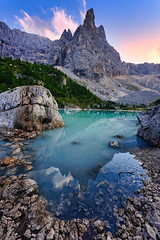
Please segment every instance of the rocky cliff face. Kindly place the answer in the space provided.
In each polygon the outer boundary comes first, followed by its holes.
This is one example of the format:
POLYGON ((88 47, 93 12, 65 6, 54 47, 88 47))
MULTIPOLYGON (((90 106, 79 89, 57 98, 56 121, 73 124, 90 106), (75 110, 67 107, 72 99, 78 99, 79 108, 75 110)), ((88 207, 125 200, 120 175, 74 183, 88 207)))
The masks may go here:
MULTIPOLYGON (((50 54, 53 46, 53 42, 47 38, 33 34, 29 34, 16 29, 11 30, 5 23, 1 22, 0 23, 0 56, 3 57, 11 57, 14 59, 20 58, 22 61, 26 61, 44 63, 50 63, 51 59, 51 58, 50 54)), ((56 46, 56 42, 55 40, 55 44, 56 46)))
POLYGON ((3 130, 21 129, 28 132, 35 131, 39 131, 56 128, 57 127, 62 127, 64 124, 62 119, 58 111, 58 107, 56 102, 53 98, 49 90, 43 87, 39 86, 26 86, 22 87, 18 87, 14 89, 0 94, 0 129, 3 130))
POLYGON ((16 29, 12 30, 4 23, 0 22, 0 57, 6 57, 19 58, 25 61, 37 62, 41 62, 49 64, 58 65, 65 67, 72 71, 72 72, 78 76, 90 79, 94 79, 97 81, 102 78, 106 76, 115 76, 122 75, 126 73, 125 68, 121 61, 119 54, 114 48, 109 45, 106 39, 105 32, 103 26, 97 27, 96 28, 94 20, 95 18, 93 10, 94 9, 90 9, 87 13, 83 25, 78 27, 73 36, 72 35, 70 30, 64 31, 60 39, 56 41, 52 41, 46 38, 37 35, 31 34, 26 33, 16 29))
POLYGON ((152 145, 156 147, 160 147, 160 105, 153 107, 151 109, 144 112, 139 113, 138 115, 138 119, 140 124, 140 128, 138 130, 137 134, 141 137, 142 137, 147 141, 151 143, 152 145))
POLYGON ((160 74, 160 64, 148 63, 138 64, 128 63, 124 63, 124 67, 125 66, 128 73, 128 74, 133 75, 156 75, 160 74))
POLYGON ((79 26, 72 37, 70 32, 64 32, 60 40, 61 49, 57 54, 55 64, 59 65, 71 70, 75 75, 86 78, 93 79, 98 81, 106 76, 115 76, 120 75, 126 73, 122 63, 118 52, 112 47, 108 43, 106 39, 105 32, 103 26, 97 27, 96 28, 94 20, 95 18, 93 10, 94 9, 90 9, 87 13, 84 22, 84 24, 79 26))

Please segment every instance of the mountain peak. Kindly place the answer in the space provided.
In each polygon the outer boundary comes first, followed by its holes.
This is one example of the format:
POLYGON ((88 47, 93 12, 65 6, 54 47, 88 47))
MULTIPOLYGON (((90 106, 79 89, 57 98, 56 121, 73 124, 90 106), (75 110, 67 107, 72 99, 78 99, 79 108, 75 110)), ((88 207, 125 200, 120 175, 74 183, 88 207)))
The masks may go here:
POLYGON ((94 23, 95 17, 93 8, 92 8, 88 10, 86 14, 86 16, 84 22, 84 27, 85 25, 88 26, 93 26, 91 27, 95 26, 95 21, 94 23))
POLYGON ((61 36, 60 40, 63 41, 61 40, 67 41, 65 40, 70 41, 72 40, 72 34, 70 29, 67 30, 69 31, 65 30, 64 30, 61 36))

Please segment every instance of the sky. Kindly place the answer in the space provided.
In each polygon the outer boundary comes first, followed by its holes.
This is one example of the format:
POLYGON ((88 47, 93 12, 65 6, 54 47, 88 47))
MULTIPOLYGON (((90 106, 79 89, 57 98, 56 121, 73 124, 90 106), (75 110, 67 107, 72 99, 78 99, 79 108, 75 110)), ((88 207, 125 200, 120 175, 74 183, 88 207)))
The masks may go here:
POLYGON ((93 7, 95 14, 95 20, 96 26, 103 25, 105 29, 107 41, 120 53, 122 61, 136 63, 151 62, 156 63, 160 63, 160 0, 0 0, 0 20, 6 23, 11 29, 16 28, 26 32, 38 34, 49 38, 52 40, 58 39, 62 33, 64 29, 70 29, 74 33, 78 25, 82 24, 87 10, 93 7))

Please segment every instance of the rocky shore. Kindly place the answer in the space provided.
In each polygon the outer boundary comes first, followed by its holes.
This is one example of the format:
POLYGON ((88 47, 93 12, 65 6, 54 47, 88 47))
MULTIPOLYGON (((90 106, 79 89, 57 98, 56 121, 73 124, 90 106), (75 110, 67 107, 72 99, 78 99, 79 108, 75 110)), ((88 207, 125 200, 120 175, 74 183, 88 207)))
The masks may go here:
POLYGON ((119 215, 118 219, 120 228, 116 235, 117 235, 117 239, 140 240, 156 240, 160 239, 160 195, 159 197, 160 189, 160 180, 159 176, 160 170, 160 149, 150 149, 140 150, 134 153, 137 159, 141 162, 143 167, 148 170, 148 174, 151 180, 144 180, 144 187, 136 192, 138 197, 130 197, 127 202, 125 208, 119 210, 119 215))
POLYGON ((19 175, 21 176, 3 177, 0 178, 0 239, 5 240, 36 239, 40 240, 47 239, 47 240, 54 239, 60 240, 81 239, 111 239, 112 234, 108 232, 105 232, 105 223, 100 220, 76 219, 66 221, 57 219, 53 217, 50 213, 45 210, 47 201, 38 195, 38 187, 35 181, 28 178, 27 175, 19 175))
MULTIPOLYGON (((136 159, 140 161, 143 167, 148 170, 149 179, 143 179, 144 187, 135 192, 136 196, 132 197, 128 197, 127 201, 122 203, 124 207, 113 213, 117 220, 118 231, 114 234, 107 231, 109 230, 108 223, 102 219, 92 219, 88 218, 67 220, 62 220, 58 219, 46 210, 47 202, 44 198, 39 195, 38 187, 36 182, 28 177, 25 173, 17 176, 8 176, 16 174, 12 170, 18 166, 22 166, 29 172, 32 168, 32 162, 34 159, 32 150, 26 148, 28 143, 23 140, 35 138, 42 131, 34 130, 28 132, 21 129, 13 129, 12 131, 4 134, 3 138, 10 141, 1 145, 1 152, 5 151, 5 147, 7 147, 7 156, 2 154, 1 153, 0 170, 6 172, 6 176, 0 177, 0 239, 5 240, 21 240, 19 239, 46 240, 54 239, 57 240, 101 240, 119 240, 123 239, 130 240, 160 240, 160 199, 159 195, 160 189, 160 181, 159 177, 160 169, 160 148, 154 148, 142 149, 134 152, 136 159)), ((39 121, 42 130, 43 128, 43 122, 39 121)))
MULTIPOLYGON (((115 236, 106 230, 106 222, 102 220, 92 219, 85 219, 61 220, 55 218, 48 212, 46 210, 47 201, 40 196, 38 192, 38 187, 35 181, 28 178, 27 175, 23 175, 8 177, 5 176, 0 178, 0 239, 4 240, 9 239, 9 240, 32 239, 69 239, 85 239, 87 240, 92 239, 115 240, 113 239, 121 240, 119 239, 137 240, 160 239, 160 199, 159 195, 160 185, 159 175, 160 167, 159 163, 160 159, 160 149, 147 149, 141 150, 135 153, 137 159, 141 161, 143 165, 148 171, 150 178, 149 180, 144 180, 144 187, 136 192, 137 196, 135 197, 129 197, 126 204, 123 209, 119 209, 117 216, 117 225, 119 229, 115 236)), ((1 168, 2 166, 3 160, 1 163, 1 168)))
MULTIPOLYGON (((34 160, 34 152, 32 148, 28 148, 28 143, 23 141, 18 141, 21 139, 20 136, 17 138, 14 137, 14 141, 16 139, 17 141, 12 142, 8 142, 0 146, 0 150, 3 156, 0 161, 0 170, 5 171, 5 173, 7 176, 17 172, 19 167, 23 168, 21 167, 23 166, 26 171, 30 171, 33 167, 32 168, 32 163, 34 160), (7 150, 7 155, 2 153, 6 153, 7 150)), ((12 137, 11 140, 9 137, 10 141, 11 141, 12 137)))

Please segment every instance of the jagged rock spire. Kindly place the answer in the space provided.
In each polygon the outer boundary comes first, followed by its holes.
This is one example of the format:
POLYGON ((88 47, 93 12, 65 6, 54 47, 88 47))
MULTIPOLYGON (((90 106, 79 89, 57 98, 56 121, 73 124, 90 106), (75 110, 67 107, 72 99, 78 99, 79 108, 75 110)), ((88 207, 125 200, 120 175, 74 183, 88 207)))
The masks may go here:
POLYGON ((92 8, 88 10, 86 14, 86 16, 84 22, 84 26, 96 27, 95 26, 95 20, 94 22, 95 18, 94 12, 93 8, 92 8))
POLYGON ((69 31, 65 30, 64 30, 61 36, 60 40, 66 40, 71 41, 72 39, 72 34, 70 29, 67 30, 69 31))

